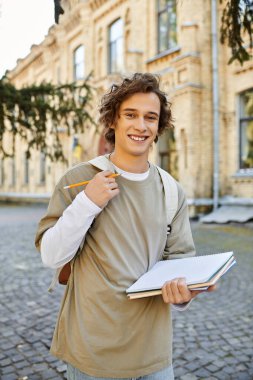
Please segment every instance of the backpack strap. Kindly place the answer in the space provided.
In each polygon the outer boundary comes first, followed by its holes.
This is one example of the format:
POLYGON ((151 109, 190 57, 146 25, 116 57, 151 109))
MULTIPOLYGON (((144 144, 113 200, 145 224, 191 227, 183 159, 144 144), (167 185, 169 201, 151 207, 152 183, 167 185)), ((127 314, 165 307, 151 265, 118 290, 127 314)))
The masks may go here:
POLYGON ((168 235, 171 231, 171 224, 174 217, 177 211, 178 207, 178 190, 176 182, 174 178, 167 172, 158 166, 156 166, 161 177, 163 183, 165 195, 166 208, 167 222, 167 228, 168 228, 167 233, 168 235))
POLYGON ((112 163, 109 158, 109 154, 105 154, 107 155, 102 155, 88 161, 90 164, 96 167, 101 170, 110 170, 113 172, 115 172, 115 169, 112 163))

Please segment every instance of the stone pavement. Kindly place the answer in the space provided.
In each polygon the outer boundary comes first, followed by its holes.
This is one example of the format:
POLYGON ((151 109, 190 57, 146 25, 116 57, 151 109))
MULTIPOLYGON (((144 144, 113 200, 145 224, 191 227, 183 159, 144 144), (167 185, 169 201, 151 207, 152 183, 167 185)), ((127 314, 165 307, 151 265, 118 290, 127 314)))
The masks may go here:
MULTIPOLYGON (((204 225, 194 222, 192 226, 198 253, 202 254, 234 250, 237 258, 237 265, 220 282, 217 292, 199 295, 186 312, 173 312, 174 334, 174 367, 176 380, 215 379, 253 380, 253 225, 204 225)), ((48 353, 49 348, 63 287, 58 287, 54 293, 48 294, 47 289, 50 282, 52 272, 42 266, 39 254, 35 250, 33 241, 37 222, 45 210, 45 206, 0 206, 0 266, 1 290, 0 309, 0 380, 37 380, 64 379, 66 366, 48 353)))

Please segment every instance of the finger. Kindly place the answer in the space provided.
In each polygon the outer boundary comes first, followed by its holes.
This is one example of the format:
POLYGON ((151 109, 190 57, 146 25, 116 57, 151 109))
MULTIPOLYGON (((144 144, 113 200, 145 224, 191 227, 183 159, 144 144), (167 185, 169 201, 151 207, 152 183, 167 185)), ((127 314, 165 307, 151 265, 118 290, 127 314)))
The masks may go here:
POLYGON ((188 302, 192 297, 192 295, 186 283, 186 279, 184 278, 179 278, 178 281, 178 288, 181 296, 183 300, 183 302, 188 302))
POLYGON ((108 177, 113 174, 115 174, 113 172, 109 170, 104 170, 106 171, 102 171, 97 174, 98 175, 102 177, 108 177))
POLYGON ((109 191, 110 193, 110 191, 118 188, 118 184, 116 183, 107 183, 103 186, 105 186, 105 189, 109 191))
POLYGON ((213 285, 208 287, 207 292, 211 292, 217 290, 218 286, 217 288, 217 285, 213 285))
POLYGON ((111 183, 116 183, 116 182, 115 178, 111 177, 107 177, 105 178, 106 182, 110 184, 111 183))
POLYGON ((205 290, 191 290, 191 298, 195 298, 198 294, 205 292, 205 290))
POLYGON ((117 188, 118 187, 118 183, 116 182, 112 182, 108 184, 109 188, 112 189, 117 188))
POLYGON ((172 295, 170 287, 170 282, 166 282, 163 287, 162 290, 163 299, 165 303, 170 303, 172 302, 171 298, 172 300, 172 295))
POLYGON ((177 279, 175 279, 171 281, 171 290, 173 299, 173 303, 179 304, 184 302, 178 286, 178 282, 179 280, 177 279))
POLYGON ((111 199, 120 193, 120 192, 119 188, 115 188, 117 189, 111 189, 110 192, 110 199, 111 199))

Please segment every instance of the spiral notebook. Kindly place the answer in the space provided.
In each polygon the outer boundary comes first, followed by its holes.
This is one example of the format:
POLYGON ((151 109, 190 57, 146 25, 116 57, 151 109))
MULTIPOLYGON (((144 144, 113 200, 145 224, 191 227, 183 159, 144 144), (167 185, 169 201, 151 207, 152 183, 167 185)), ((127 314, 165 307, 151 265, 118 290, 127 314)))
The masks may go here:
POLYGON ((175 278, 182 277, 186 278, 186 282, 189 289, 195 289, 204 290, 213 285, 236 263, 233 252, 227 252, 223 253, 219 253, 210 255, 198 256, 187 258, 159 261, 147 272, 140 277, 135 283, 125 291, 130 299, 146 297, 160 294, 162 293, 161 289, 164 283, 175 278))

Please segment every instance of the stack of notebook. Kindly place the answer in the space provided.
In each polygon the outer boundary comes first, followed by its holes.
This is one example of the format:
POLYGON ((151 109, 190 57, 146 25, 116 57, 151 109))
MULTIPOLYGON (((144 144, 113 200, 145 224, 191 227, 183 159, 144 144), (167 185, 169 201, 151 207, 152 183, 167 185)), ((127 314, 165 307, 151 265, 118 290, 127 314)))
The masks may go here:
POLYGON ((215 284, 219 279, 222 276, 236 263, 233 252, 225 252, 216 254, 179 259, 160 261, 155 264, 149 271, 144 274, 131 286, 126 290, 127 296, 131 299, 160 295, 162 292, 162 287, 166 281, 169 281, 175 278, 184 277, 189 289, 194 290, 205 290, 210 286, 215 284))

